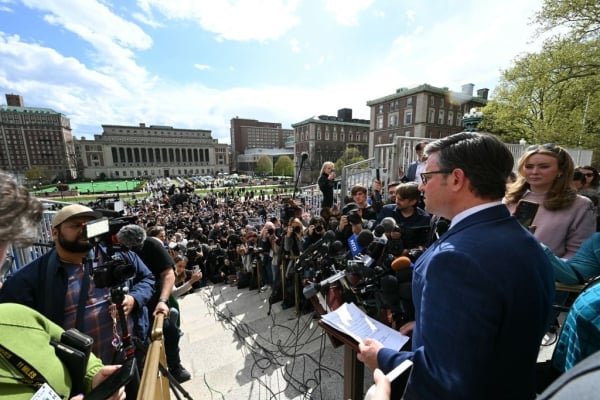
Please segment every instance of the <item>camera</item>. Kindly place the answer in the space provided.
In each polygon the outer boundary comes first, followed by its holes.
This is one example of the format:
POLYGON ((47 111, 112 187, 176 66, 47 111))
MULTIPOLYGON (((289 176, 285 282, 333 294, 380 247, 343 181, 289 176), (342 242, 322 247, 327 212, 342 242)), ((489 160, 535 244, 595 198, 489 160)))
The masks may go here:
POLYGON ((110 260, 101 265, 98 266, 93 269, 93 277, 95 286, 99 288, 114 287, 122 284, 135 276, 136 270, 134 266, 130 263, 117 257, 113 256, 110 260))
POLYGON ((358 210, 352 210, 347 214, 348 220, 349 223, 353 225, 360 224, 362 224, 362 219, 360 215, 358 214, 358 210))
POLYGON ((300 226, 296 226, 293 228, 293 232, 296 234, 300 234, 302 232, 302 228, 300 226))
POLYGON ((274 230, 273 228, 269 228, 267 231, 267 232, 269 235, 273 235, 275 231, 274 230))
POLYGON ((323 231, 323 227, 320 225, 316 225, 314 229, 316 231, 314 232, 321 233, 323 231))

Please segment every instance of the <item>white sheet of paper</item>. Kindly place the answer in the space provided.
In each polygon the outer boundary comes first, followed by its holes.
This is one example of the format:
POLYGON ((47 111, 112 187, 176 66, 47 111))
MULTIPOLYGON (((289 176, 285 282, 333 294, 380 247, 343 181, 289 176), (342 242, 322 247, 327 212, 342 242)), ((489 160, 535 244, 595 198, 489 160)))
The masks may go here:
POLYGON ((353 303, 345 303, 334 311, 324 314, 321 318, 323 322, 355 339, 359 343, 364 341, 364 339, 369 338, 374 339, 380 342, 387 348, 399 350, 408 342, 410 338, 384 324, 370 317, 361 310, 353 303))

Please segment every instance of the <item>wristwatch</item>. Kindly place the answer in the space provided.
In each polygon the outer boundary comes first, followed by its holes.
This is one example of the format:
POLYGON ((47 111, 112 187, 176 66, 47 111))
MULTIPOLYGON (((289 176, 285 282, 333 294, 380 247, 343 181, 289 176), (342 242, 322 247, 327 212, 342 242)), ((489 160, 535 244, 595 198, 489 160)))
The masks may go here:
POLYGON ((161 297, 158 301, 158 302, 162 302, 166 304, 168 304, 168 299, 162 298, 161 297))

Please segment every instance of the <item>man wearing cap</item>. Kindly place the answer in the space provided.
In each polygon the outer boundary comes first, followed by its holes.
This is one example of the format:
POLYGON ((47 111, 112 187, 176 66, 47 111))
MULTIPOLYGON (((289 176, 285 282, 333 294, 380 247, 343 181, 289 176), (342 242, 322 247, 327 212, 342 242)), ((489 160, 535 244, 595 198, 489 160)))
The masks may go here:
MULTIPOLYGON (((94 341, 92 351, 100 357, 104 363, 112 362, 115 348, 111 345, 113 338, 113 317, 109 309, 110 303, 110 288, 98 288, 91 276, 90 265, 82 261, 87 257, 94 259, 93 244, 85 238, 84 227, 86 223, 101 216, 99 212, 78 204, 63 207, 52 219, 52 236, 56 247, 19 270, 6 281, 0 292, 0 302, 9 302, 18 303, 31 307, 65 329, 76 328, 92 337, 94 341)), ((115 252, 115 256, 133 264, 136 272, 134 278, 126 282, 130 290, 124 297, 122 304, 125 314, 132 317, 129 321, 130 332, 144 340, 148 327, 148 318, 144 306, 152 294, 154 279, 151 273, 135 253, 127 252, 115 252)), ((102 263, 102 251, 97 262, 102 263)))

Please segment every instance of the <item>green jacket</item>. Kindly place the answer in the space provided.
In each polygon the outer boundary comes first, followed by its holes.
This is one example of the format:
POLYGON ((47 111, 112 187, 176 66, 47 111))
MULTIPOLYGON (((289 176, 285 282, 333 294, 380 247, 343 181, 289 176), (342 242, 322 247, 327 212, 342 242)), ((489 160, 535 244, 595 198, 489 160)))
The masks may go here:
MULTIPOLYGON (((63 329, 36 311, 20 304, 4 303, 0 305, 0 344, 24 360, 37 370, 57 393, 64 398, 69 398, 71 383, 71 379, 67 369, 55 355, 55 349, 50 343, 51 338, 59 341, 63 329)), ((20 382, 23 374, 0 354, 0 395, 1 399, 29 400, 37 389, 20 382)), ((92 379, 102 366, 101 361, 90 353, 85 380, 86 392, 91 390, 92 379)))

